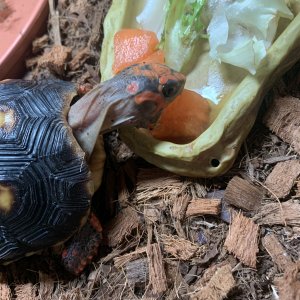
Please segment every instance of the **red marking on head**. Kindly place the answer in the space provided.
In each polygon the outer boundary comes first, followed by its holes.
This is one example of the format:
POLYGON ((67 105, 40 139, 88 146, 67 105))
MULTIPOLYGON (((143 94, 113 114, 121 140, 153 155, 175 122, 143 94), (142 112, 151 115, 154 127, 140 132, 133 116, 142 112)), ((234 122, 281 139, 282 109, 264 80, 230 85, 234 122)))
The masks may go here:
POLYGON ((162 85, 166 84, 170 78, 167 74, 167 76, 163 75, 164 76, 159 77, 159 83, 162 85))
POLYGON ((139 88, 139 85, 137 81, 134 81, 130 83, 127 87, 127 92, 131 94, 136 94, 139 88))
POLYGON ((85 85, 79 85, 77 89, 77 93, 81 96, 84 95, 89 92, 93 88, 92 85, 88 84, 83 84, 85 85))
POLYGON ((139 105, 146 101, 151 101, 155 103, 156 103, 156 109, 154 113, 156 113, 165 107, 167 103, 164 100, 164 96, 163 98, 160 94, 149 91, 146 91, 139 94, 135 97, 135 103, 139 105))

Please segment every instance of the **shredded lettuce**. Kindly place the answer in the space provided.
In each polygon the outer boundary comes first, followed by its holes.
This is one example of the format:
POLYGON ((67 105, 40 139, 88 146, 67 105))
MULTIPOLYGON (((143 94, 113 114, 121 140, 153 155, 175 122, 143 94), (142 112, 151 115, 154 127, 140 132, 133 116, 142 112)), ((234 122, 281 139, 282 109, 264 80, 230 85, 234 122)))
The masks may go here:
POLYGON ((145 4, 141 12, 136 16, 136 20, 142 29, 149 30, 155 32, 159 40, 161 39, 161 36, 163 32, 164 25, 166 13, 166 5, 168 4, 168 0, 146 0, 145 4))
POLYGON ((210 52, 210 56, 220 62, 225 62, 247 70, 254 75, 257 68, 261 61, 265 56, 267 50, 273 42, 277 31, 278 23, 280 17, 292 19, 293 15, 286 5, 284 0, 239 0, 235 1, 213 0, 208 0, 207 13, 212 15, 207 30, 209 36, 210 52))
POLYGON ((205 28, 201 20, 201 13, 207 0, 189 0, 183 1, 169 0, 163 33, 160 45, 160 47, 164 50, 167 64, 168 65, 178 71, 185 73, 187 73, 187 67, 194 55, 198 55, 195 52, 197 41, 203 37, 205 28))
POLYGON ((145 5, 136 19, 141 28, 154 31, 160 40, 160 46, 165 52, 166 64, 178 71, 188 74, 192 69, 202 51, 199 41, 203 38, 208 38, 210 49, 210 57, 220 63, 226 63, 246 70, 254 75, 262 59, 266 56, 267 50, 271 45, 277 33, 279 18, 293 19, 293 15, 286 4, 285 0, 161 0, 145 0, 145 5))

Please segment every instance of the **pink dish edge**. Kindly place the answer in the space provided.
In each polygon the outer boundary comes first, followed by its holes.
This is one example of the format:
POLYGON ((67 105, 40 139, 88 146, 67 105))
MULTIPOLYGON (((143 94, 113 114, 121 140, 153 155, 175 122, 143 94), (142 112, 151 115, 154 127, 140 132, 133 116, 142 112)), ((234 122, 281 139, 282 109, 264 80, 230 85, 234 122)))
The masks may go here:
POLYGON ((41 34, 45 31, 46 27, 46 22, 48 15, 48 0, 43 0, 38 2, 31 14, 20 34, 19 34, 11 45, 7 50, 2 57, 2 62, 0 66, 0 80, 7 79, 13 79, 22 77, 25 70, 25 59, 27 55, 31 52, 31 47, 33 39, 41 34))

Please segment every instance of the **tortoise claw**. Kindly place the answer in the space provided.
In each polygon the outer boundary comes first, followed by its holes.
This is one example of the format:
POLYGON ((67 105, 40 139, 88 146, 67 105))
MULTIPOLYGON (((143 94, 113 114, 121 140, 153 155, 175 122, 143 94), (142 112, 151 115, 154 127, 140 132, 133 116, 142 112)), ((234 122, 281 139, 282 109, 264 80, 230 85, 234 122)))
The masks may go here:
POLYGON ((88 264, 90 264, 96 254, 97 254, 100 243, 102 239, 102 228, 100 223, 97 217, 92 213, 83 227, 75 234, 68 244, 64 250, 62 254, 62 263, 67 271, 74 275, 79 275, 84 269, 88 264))

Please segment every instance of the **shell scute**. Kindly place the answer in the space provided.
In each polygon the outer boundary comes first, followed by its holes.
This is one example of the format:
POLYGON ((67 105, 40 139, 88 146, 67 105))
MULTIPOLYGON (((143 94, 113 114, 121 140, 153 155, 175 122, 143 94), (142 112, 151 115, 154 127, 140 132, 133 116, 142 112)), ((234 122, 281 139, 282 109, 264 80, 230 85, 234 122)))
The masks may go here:
POLYGON ((1 127, 1 114, 0 118, 0 262, 17 259, 27 254, 58 243, 67 239, 77 230, 83 217, 88 213, 90 207, 91 193, 89 189, 90 173, 82 151, 72 134, 72 129, 68 126, 66 118, 71 100, 76 93, 74 84, 60 81, 50 81, 37 83, 25 81, 11 81, 0 84, 0 115, 2 107, 14 115, 14 125, 9 132, 5 126, 1 127), (1 187, 3 187, 3 204, 13 199, 9 209, 1 209, 1 187), (4 187, 9 187, 11 194, 11 199, 8 192, 4 187))

